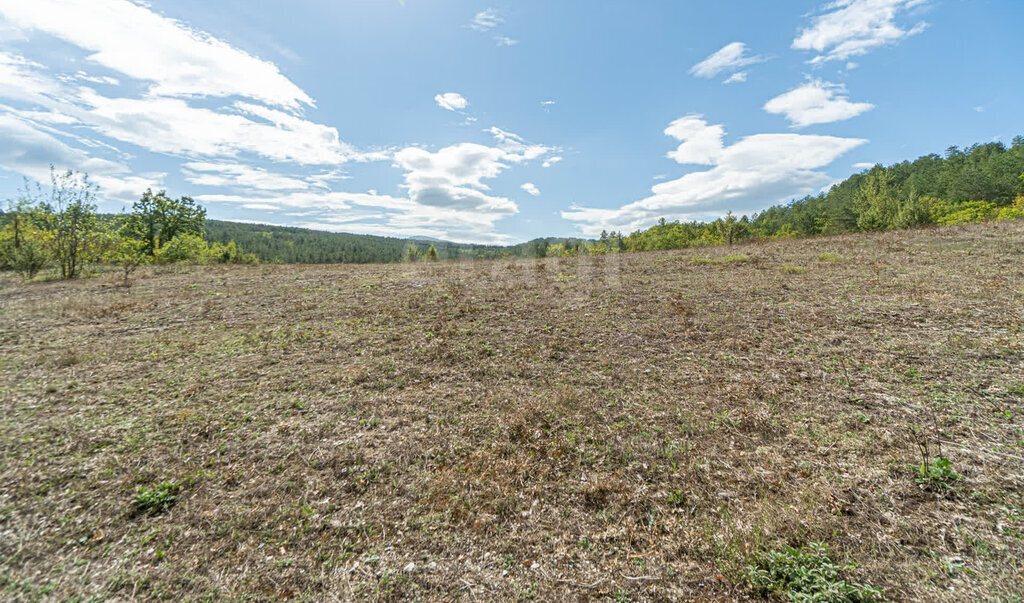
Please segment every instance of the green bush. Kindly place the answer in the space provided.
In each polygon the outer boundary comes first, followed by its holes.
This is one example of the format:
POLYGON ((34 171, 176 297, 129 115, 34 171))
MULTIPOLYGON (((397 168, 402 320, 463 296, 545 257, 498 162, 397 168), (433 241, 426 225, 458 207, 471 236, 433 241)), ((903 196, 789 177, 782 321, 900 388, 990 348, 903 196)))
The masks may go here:
POLYGON ((996 218, 999 212, 997 208, 992 204, 984 201, 970 201, 956 206, 954 210, 938 218, 937 223, 941 225, 948 225, 972 223, 980 222, 996 218))
POLYGON ((751 587, 762 596, 782 598, 794 602, 819 603, 853 603, 871 601, 882 598, 882 592, 870 586, 849 582, 841 576, 854 566, 837 566, 830 557, 828 547, 817 542, 798 549, 790 547, 768 552, 755 557, 754 563, 747 567, 746 578, 751 587))
POLYGON ((998 213, 996 219, 1001 220, 1020 219, 1024 219, 1024 196, 1019 196, 1011 206, 1001 208, 998 213))
POLYGON ((209 260, 209 251, 206 241, 200 236, 189 233, 184 233, 176 236, 159 247, 155 256, 158 263, 180 263, 203 264, 209 260))
POLYGON ((17 247, 11 247, 5 255, 7 263, 26 280, 30 280, 35 277, 37 273, 48 265, 51 259, 43 244, 33 239, 26 239, 17 247))

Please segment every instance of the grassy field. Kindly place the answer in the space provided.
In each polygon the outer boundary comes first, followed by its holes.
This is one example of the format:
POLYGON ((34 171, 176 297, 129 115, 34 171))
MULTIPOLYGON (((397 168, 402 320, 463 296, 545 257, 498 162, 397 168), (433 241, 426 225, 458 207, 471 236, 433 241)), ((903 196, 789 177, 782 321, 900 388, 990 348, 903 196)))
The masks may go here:
POLYGON ((761 597, 748 566, 777 569, 766 555, 785 546, 827 545, 844 581, 872 586, 895 600, 1020 600, 1024 579, 1024 221, 904 232, 773 242, 726 248, 575 258, 406 265, 205 267, 143 274, 126 290, 113 274, 74 282, 18 283, 8 274, 0 292, 0 597, 17 599, 168 598, 507 600, 731 600, 761 597))

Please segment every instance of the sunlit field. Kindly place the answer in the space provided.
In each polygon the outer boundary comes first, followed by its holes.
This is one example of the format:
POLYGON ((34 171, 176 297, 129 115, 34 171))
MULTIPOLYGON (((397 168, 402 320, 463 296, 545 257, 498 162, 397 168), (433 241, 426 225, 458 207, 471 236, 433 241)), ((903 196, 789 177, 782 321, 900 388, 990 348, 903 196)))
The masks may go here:
POLYGON ((0 586, 13 599, 162 598, 429 600, 729 600, 783 593, 772 574, 785 559, 827 557, 834 587, 901 600, 1011 600, 1024 589, 1024 496, 1021 415, 1024 387, 1024 221, 661 252, 563 258, 379 265, 158 267, 141 269, 126 288, 116 273, 81 280, 23 283, 6 274, 0 294, 0 586))

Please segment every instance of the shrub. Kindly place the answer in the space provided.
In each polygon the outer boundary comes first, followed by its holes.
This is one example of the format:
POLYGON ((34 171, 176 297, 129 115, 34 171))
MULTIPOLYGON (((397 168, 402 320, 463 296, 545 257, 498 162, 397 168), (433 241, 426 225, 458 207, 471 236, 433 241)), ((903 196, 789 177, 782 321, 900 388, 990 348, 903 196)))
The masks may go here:
POLYGON ((840 263, 845 260, 842 255, 832 252, 826 252, 818 255, 817 260, 821 262, 836 263, 840 263))
POLYGON ((178 235, 159 247, 155 256, 158 263, 205 263, 207 259, 208 248, 206 242, 198 235, 188 233, 178 235))
POLYGON ((955 210, 938 218, 937 223, 941 225, 948 225, 980 222, 994 218, 998 215, 998 210, 993 204, 982 201, 971 201, 955 206, 955 210))
POLYGON ((139 512, 144 513, 157 513, 165 511, 175 504, 181 486, 177 482, 169 481, 168 482, 156 483, 149 487, 141 487, 137 490, 133 501, 135 509, 139 512))
POLYGON ((30 280, 49 263, 50 257, 42 243, 34 239, 26 239, 17 247, 12 247, 6 254, 7 263, 26 280, 30 280))
POLYGON ((1020 219, 1024 219, 1024 196, 1018 196, 1012 205, 1000 209, 996 219, 1001 220, 1020 219))
POLYGON ((144 241, 132 238, 121 238, 117 240, 116 245, 110 255, 110 261, 122 268, 125 282, 127 284, 130 275, 140 266, 150 262, 151 256, 148 254, 146 242, 144 241))
POLYGON ((882 597, 881 591, 870 586, 849 582, 842 577, 843 573, 853 568, 853 566, 837 566, 830 557, 828 547, 817 542, 799 549, 788 547, 756 556, 753 563, 747 567, 746 578, 748 582, 761 596, 784 598, 794 602, 851 603, 873 601, 882 597))

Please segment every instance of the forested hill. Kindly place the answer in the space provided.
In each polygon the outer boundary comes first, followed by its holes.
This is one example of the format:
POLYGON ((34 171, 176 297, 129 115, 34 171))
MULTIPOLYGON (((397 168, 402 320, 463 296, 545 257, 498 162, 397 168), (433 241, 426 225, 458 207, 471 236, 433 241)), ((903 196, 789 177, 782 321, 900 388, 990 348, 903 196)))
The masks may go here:
POLYGON ((261 262, 300 263, 372 263, 401 261, 406 258, 408 247, 415 246, 424 254, 431 245, 437 250, 440 259, 472 259, 522 256, 535 254, 538 244, 546 245, 583 243, 575 239, 550 238, 509 246, 464 244, 432 239, 406 239, 320 231, 302 228, 212 220, 207 220, 205 226, 208 240, 212 243, 226 244, 231 241, 246 252, 254 254, 261 262))
POLYGON ((943 155, 932 154, 886 167, 880 165, 852 176, 823 194, 772 207, 754 216, 751 221, 754 235, 771 236, 781 233, 810 234, 884 230, 913 227, 932 223, 943 224, 974 221, 996 217, 1000 209, 1008 206, 1024 194, 1024 137, 1017 135, 1010 148, 1001 143, 976 144, 966 148, 949 147, 943 155))
POLYGON ((606 249, 610 251, 638 251, 729 244, 748 238, 787 237, 903 229, 934 224, 941 225, 1024 218, 1024 137, 1017 136, 1009 148, 1001 143, 976 144, 966 148, 949 147, 943 155, 932 154, 886 167, 879 165, 852 176, 823 193, 771 207, 752 216, 737 217, 731 214, 712 222, 662 222, 648 229, 628 234, 610 233, 589 249, 606 249))

